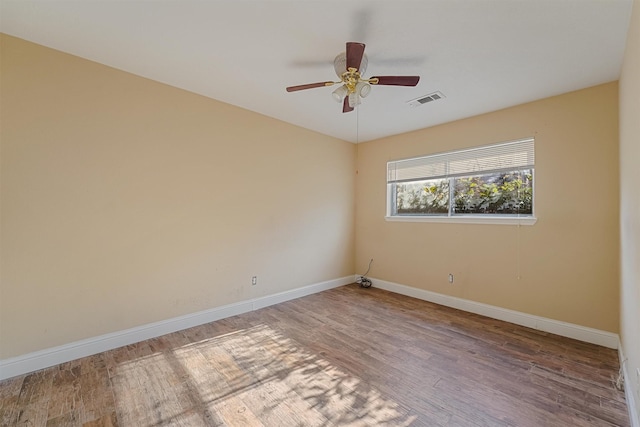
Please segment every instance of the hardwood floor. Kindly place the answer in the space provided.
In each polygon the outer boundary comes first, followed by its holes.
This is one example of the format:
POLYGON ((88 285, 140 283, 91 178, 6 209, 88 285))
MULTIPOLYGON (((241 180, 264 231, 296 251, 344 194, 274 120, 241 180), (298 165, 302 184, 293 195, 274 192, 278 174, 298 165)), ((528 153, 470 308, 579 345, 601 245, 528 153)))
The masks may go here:
POLYGON ((616 351, 478 316, 373 288, 365 289, 349 285, 121 348, 0 382, 0 425, 5 426, 147 426, 168 425, 191 426, 376 426, 629 426, 624 394, 612 386, 619 367, 616 351))

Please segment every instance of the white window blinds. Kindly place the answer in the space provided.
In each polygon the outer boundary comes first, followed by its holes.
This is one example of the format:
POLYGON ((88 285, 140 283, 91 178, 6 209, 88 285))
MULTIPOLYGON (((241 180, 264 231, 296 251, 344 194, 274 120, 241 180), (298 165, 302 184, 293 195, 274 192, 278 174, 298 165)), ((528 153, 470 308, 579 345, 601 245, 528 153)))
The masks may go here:
POLYGON ((475 175, 534 168, 535 163, 534 152, 534 138, 530 138, 521 140, 450 152, 409 159, 387 162, 388 183, 395 183, 411 181, 475 175))

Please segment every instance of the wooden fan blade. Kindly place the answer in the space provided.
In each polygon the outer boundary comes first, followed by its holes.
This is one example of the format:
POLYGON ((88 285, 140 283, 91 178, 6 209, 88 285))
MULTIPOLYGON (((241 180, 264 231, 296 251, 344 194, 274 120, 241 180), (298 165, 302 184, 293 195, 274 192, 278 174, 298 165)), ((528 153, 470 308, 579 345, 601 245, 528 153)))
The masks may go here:
POLYGON ((300 85, 287 87, 285 91, 290 92, 302 90, 314 88, 327 86, 331 86, 335 83, 331 81, 325 81, 327 82, 322 82, 307 84, 300 85))
POLYGON ((382 85, 387 85, 410 86, 415 86, 418 84, 420 77, 418 76, 377 76, 375 77, 371 77, 370 80, 376 79, 379 81, 374 84, 382 85))
POLYGON ((350 68, 354 68, 357 70, 359 70, 364 53, 365 47, 364 43, 348 42, 346 44, 346 64, 347 70, 350 68))
POLYGON ((348 96, 346 96, 343 103, 343 113, 351 112, 355 109, 349 105, 349 101, 348 96))

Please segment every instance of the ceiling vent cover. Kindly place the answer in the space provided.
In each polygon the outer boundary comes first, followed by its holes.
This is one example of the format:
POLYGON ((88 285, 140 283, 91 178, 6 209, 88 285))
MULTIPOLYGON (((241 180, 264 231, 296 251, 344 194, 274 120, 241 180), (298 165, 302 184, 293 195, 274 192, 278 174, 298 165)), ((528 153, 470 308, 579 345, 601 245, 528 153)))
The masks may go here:
POLYGON ((439 100, 445 97, 441 92, 437 91, 430 94, 422 96, 416 99, 407 102, 410 106, 415 107, 428 103, 439 100))

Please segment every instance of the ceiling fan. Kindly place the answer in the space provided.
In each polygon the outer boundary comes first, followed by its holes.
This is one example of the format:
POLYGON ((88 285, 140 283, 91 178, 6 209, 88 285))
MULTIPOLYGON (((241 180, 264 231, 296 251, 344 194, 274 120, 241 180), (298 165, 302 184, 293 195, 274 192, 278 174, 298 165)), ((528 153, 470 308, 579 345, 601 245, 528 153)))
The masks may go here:
POLYGON ((372 85, 417 86, 420 76, 377 76, 366 79, 362 77, 365 73, 368 62, 367 56, 364 54, 365 44, 354 42, 346 42, 346 52, 338 54, 334 60, 334 68, 337 75, 341 80, 337 82, 331 81, 320 82, 287 87, 287 92, 291 92, 319 87, 332 86, 336 84, 343 84, 331 93, 335 100, 343 104, 343 113, 353 111, 356 106, 361 103, 361 98, 366 97, 370 93, 372 85))

